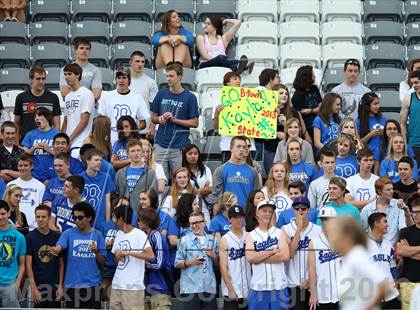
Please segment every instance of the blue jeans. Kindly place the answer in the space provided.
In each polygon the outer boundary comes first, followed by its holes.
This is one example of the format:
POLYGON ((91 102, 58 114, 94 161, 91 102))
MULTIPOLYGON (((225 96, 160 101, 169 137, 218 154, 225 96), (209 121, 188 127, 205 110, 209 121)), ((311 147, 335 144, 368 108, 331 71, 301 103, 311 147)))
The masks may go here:
POLYGON ((284 310, 289 309, 290 304, 289 295, 287 288, 282 290, 264 291, 260 291, 250 290, 248 297, 248 310, 284 310))
POLYGON ((236 71, 239 61, 235 59, 231 59, 224 55, 219 55, 207 61, 200 63, 198 67, 200 69, 210 67, 225 67, 231 69, 232 71, 236 71))
POLYGON ((0 289, 0 303, 1 301, 0 307, 5 308, 20 308, 20 305, 18 300, 18 296, 17 289, 15 284, 11 284, 13 285, 5 286, 1 286, 0 289))

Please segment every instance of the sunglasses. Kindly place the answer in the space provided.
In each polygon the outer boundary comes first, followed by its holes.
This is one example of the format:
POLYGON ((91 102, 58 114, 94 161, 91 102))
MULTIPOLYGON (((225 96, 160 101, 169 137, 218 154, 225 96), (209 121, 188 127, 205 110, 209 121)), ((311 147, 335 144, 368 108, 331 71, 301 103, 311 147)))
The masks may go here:
POLYGON ((351 64, 349 65, 360 65, 358 60, 354 59, 346 61, 345 65, 346 64, 347 65, 351 64))
POLYGON ((292 208, 294 208, 294 210, 299 211, 305 211, 309 209, 307 206, 297 206, 292 208))
POLYGON ((79 216, 73 216, 73 219, 76 221, 81 221, 87 217, 82 215, 81 215, 79 216))
POLYGON ((204 221, 203 219, 202 221, 191 222, 189 223, 191 228, 193 226, 195 225, 198 225, 205 222, 204 221))

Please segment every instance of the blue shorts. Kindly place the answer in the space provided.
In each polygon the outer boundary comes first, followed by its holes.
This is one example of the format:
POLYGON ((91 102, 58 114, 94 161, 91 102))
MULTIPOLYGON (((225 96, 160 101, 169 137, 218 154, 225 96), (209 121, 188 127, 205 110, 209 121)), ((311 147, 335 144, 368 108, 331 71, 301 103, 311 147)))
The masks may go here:
POLYGON ((281 290, 265 291, 260 291, 250 290, 248 297, 248 310, 288 310, 290 307, 290 297, 287 288, 281 290))

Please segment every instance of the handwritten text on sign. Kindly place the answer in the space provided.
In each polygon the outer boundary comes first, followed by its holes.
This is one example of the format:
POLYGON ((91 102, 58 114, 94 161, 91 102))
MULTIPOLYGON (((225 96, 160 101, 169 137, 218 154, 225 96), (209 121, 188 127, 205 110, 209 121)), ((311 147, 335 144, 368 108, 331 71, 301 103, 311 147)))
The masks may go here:
POLYGON ((265 89, 246 88, 225 86, 222 90, 221 97, 221 103, 224 107, 219 116, 219 132, 221 135, 230 136, 242 135, 254 138, 275 139, 276 135, 277 121, 277 114, 275 110, 278 103, 278 92, 265 89))

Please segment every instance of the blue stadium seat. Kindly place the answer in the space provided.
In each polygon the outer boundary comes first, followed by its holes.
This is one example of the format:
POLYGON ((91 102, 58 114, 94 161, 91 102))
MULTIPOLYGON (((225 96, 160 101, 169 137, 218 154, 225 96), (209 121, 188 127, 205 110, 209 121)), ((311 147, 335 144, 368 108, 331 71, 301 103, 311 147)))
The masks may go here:
POLYGON ((70 0, 31 0, 30 3, 30 8, 31 22, 36 22, 46 20, 52 20, 70 23, 70 0))
MULTIPOLYGON (((197 13, 197 21, 204 21, 207 16, 213 14, 221 16, 223 19, 228 18, 234 18, 236 10, 236 2, 233 0, 226 0, 222 1, 212 0, 197 0, 197 5, 196 9, 197 13)), ((273 8, 274 11, 277 8, 273 8)))
POLYGON ((152 49, 150 45, 142 43, 132 42, 126 42, 122 43, 114 44, 111 48, 111 68, 115 68, 119 66, 128 66, 130 56, 132 52, 138 50, 143 52, 145 56, 146 62, 146 67, 151 67, 152 63, 152 49))
POLYGON ((375 68, 366 70, 367 85, 372 91, 389 90, 393 90, 398 91, 400 82, 405 79, 406 71, 402 69, 392 68, 375 68))
POLYGON ((19 68, 13 67, 15 68, 8 68, 0 69, 0 91, 14 90, 18 89, 27 90, 29 83, 29 70, 25 68, 19 68))
POLYGON ((369 22, 383 20, 388 20, 396 22, 403 22, 403 1, 399 0, 377 0, 375 1, 363 1, 363 13, 364 21, 369 22))
POLYGON ((93 1, 85 0, 72 0, 71 5, 71 9, 72 17, 73 21, 81 21, 92 20, 105 22, 110 23, 111 19, 112 5, 112 1, 110 0, 93 1))
POLYGON ((149 22, 153 22, 153 1, 141 0, 142 1, 136 0, 114 0, 113 4, 114 16, 114 21, 138 20, 149 22))
POLYGON ((152 24, 149 22, 140 21, 132 20, 127 20, 125 21, 114 22, 112 26, 112 39, 114 44, 129 41, 137 41, 143 43, 150 44, 151 40, 152 28, 152 24))
POLYGON ((29 36, 32 44, 37 44, 43 42, 54 42, 64 44, 68 44, 69 30, 68 24, 66 23, 54 21, 38 21, 40 22, 31 23, 29 29, 29 36))
POLYGON ((405 46, 398 44, 387 42, 380 42, 378 43, 372 44, 365 46, 365 52, 366 64, 367 68, 388 67, 405 68, 405 63, 406 51, 405 46))
POLYGON ((15 22, 0 22, 0 43, 13 42, 15 43, 26 44, 28 40, 27 37, 27 33, 28 31, 27 26, 25 23, 15 22))
POLYGON ((5 43, 0 45, 0 68, 13 67, 29 68, 30 61, 29 63, 30 56, 30 52, 29 47, 30 46, 16 43, 5 43))
POLYGON ((195 15, 194 12, 195 8, 193 0, 155 0, 155 22, 161 22, 161 16, 167 11, 171 10, 175 10, 178 14, 182 21, 194 23, 195 19, 195 15))
POLYGON ((61 67, 65 66, 68 62, 69 58, 69 49, 67 45, 51 42, 45 42, 47 43, 42 43, 31 46, 31 54, 32 64, 35 65, 45 67, 61 67))
POLYGON ((78 38, 85 38, 91 40, 89 41, 94 41, 106 44, 108 44, 110 35, 110 27, 108 23, 99 21, 94 21, 89 20, 85 21, 81 21, 72 23, 70 29, 70 36, 72 43, 78 38))
POLYGON ((404 40, 404 27, 402 23, 395 22, 389 21, 377 21, 373 22, 365 23, 364 28, 365 44, 377 43, 375 42, 384 41, 393 42, 399 44, 403 44, 404 40))

